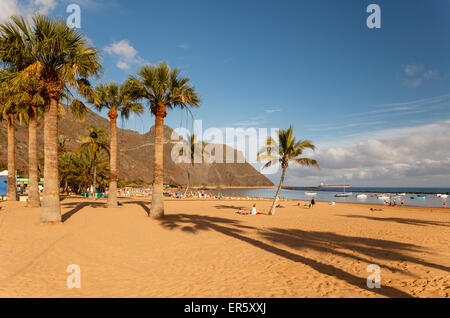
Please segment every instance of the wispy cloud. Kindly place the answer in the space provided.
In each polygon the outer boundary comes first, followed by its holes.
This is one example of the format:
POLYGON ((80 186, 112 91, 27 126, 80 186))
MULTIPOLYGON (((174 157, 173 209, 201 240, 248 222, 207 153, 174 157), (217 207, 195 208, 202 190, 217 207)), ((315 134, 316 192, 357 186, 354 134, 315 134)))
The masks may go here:
POLYGON ((430 69, 426 67, 422 64, 415 63, 413 64, 408 64, 403 67, 403 71, 406 77, 403 81, 404 85, 414 88, 417 88, 422 85, 422 82, 432 80, 438 78, 439 72, 435 70, 430 69))
POLYGON ((362 117, 372 116, 372 118, 376 116, 383 116, 387 114, 412 114, 425 112, 429 112, 433 110, 446 109, 450 106, 450 94, 445 94, 440 96, 424 99, 411 101, 392 103, 384 104, 375 106, 376 109, 364 112, 359 112, 348 114, 342 117, 362 117))
POLYGON ((281 109, 279 108, 269 108, 271 109, 266 109, 265 112, 270 114, 271 113, 281 112, 281 109))
POLYGON ((128 70, 131 66, 136 65, 140 65, 145 63, 145 60, 138 55, 138 51, 132 46, 128 40, 120 40, 122 41, 114 42, 103 49, 110 55, 117 57, 118 59, 117 64, 116 62, 117 67, 123 70, 128 70))
POLYGON ((178 45, 178 47, 185 50, 190 49, 191 45, 190 47, 190 44, 186 43, 182 43, 178 45))
POLYGON ((253 127, 257 127, 262 125, 268 121, 270 115, 275 114, 273 113, 281 112, 281 108, 276 107, 272 107, 263 110, 257 115, 233 124, 232 126, 235 127, 240 127, 244 128, 253 127))

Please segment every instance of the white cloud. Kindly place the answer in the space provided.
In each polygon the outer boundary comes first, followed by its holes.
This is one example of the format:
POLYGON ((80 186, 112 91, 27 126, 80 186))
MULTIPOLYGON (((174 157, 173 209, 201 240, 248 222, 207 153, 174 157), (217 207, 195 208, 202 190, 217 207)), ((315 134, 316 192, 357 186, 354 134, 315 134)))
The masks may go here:
POLYGON ((448 186, 450 175, 450 119, 423 126, 384 130, 370 136, 361 136, 359 140, 352 143, 319 146, 317 152, 307 154, 318 160, 324 170, 319 171, 314 169, 294 167, 290 168, 287 180, 290 185, 311 185, 322 182, 341 182, 345 179, 358 185, 387 185, 410 186, 448 186))
POLYGON ((29 0, 25 1, 13 0, 0 0, 0 23, 6 22, 11 16, 15 15, 19 15, 28 17, 36 13, 40 13, 46 15, 54 9, 57 5, 57 0, 29 0))
POLYGON ((124 70, 128 69, 133 65, 142 65, 145 61, 138 55, 138 51, 132 46, 128 40, 122 40, 117 42, 113 42, 111 45, 105 47, 104 49, 109 55, 115 56, 119 59, 116 64, 119 68, 124 70))
POLYGON ((409 64, 404 67, 404 72, 409 76, 413 76, 419 72, 419 71, 423 69, 423 66, 418 64, 409 64))
POLYGON ((403 70, 407 78, 402 82, 407 86, 417 88, 426 80, 430 80, 438 78, 438 72, 427 68, 422 64, 409 64, 405 66, 404 65, 403 70))

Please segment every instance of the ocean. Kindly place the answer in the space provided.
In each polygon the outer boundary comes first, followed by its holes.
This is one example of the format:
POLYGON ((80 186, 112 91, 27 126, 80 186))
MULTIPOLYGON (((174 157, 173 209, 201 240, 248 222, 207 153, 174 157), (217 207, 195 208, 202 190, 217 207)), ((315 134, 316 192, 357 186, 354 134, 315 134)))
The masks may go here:
MULTIPOLYGON (((305 192, 313 192, 318 194, 315 197, 317 202, 355 203, 383 205, 384 201, 376 197, 381 194, 388 194, 394 200, 396 194, 406 193, 406 195, 395 199, 398 204, 403 199, 406 206, 427 207, 438 208, 443 207, 443 203, 449 200, 438 197, 436 194, 445 194, 450 193, 450 188, 392 188, 388 187, 384 188, 370 187, 352 187, 346 189, 346 192, 351 192, 352 196, 343 198, 335 197, 336 194, 343 193, 343 189, 326 189, 304 188, 293 190, 282 189, 280 197, 288 199, 295 200, 311 201, 312 196, 305 195, 305 192), (355 196, 363 193, 367 195, 367 199, 360 199, 355 196), (428 195, 422 200, 416 196, 425 193, 428 195)), ((226 196, 234 196, 260 198, 274 198, 277 189, 257 188, 231 188, 208 192, 216 194, 219 192, 226 196)))

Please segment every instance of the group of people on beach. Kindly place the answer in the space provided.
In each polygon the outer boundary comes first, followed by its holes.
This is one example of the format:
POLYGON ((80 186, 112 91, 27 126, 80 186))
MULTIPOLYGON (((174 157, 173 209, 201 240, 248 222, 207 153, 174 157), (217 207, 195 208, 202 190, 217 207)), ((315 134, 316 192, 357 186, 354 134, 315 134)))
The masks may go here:
MULTIPOLYGON (((309 208, 314 208, 315 204, 316 206, 316 202, 315 198, 312 198, 312 199, 309 204, 305 205, 306 206, 309 208)), ((301 205, 302 207, 301 203, 298 203, 299 208, 301 205)))
POLYGON ((186 193, 184 193, 180 190, 173 192, 171 191, 167 192, 167 196, 178 199, 187 198, 196 198, 215 199, 220 200, 224 199, 223 195, 220 193, 213 195, 206 193, 203 190, 194 192, 190 191, 186 193))
POLYGON ((238 209, 239 210, 234 213, 237 215, 262 215, 262 213, 257 211, 256 204, 254 204, 252 208, 251 212, 244 212, 240 206, 238 209))
POLYGON ((399 203, 396 203, 398 202, 394 200, 392 201, 384 201, 384 205, 389 206, 404 206, 405 202, 403 199, 400 201, 400 205, 399 203))

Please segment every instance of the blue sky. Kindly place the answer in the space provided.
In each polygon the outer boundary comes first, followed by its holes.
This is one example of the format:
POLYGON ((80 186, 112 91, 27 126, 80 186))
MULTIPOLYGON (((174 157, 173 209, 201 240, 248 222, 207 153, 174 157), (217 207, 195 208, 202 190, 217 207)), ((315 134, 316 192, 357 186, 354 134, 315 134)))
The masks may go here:
MULTIPOLYGON (((203 121, 203 127, 245 127, 285 128, 292 124, 298 137, 313 140, 319 147, 317 156, 327 162, 338 162, 347 156, 353 159, 360 151, 379 154, 371 141, 379 141, 387 152, 369 167, 365 157, 353 168, 330 164, 320 172, 293 167, 287 183, 302 185, 348 178, 356 185, 428 185, 449 186, 450 167, 449 138, 436 145, 436 154, 433 158, 423 152, 434 153, 435 149, 426 149, 416 140, 441 132, 440 136, 449 137, 450 101, 450 1, 442 0, 422 1, 384 1, 379 0, 317 1, 213 0, 143 1, 45 0, 36 5, 29 1, 4 0, 25 10, 42 10, 42 3, 47 4, 44 10, 48 15, 67 17, 66 8, 69 3, 80 3, 82 16, 82 31, 104 55, 105 72, 101 81, 123 81, 143 64, 166 61, 172 66, 182 68, 183 73, 189 76, 202 97, 202 108, 194 112, 195 118, 203 121), (366 8, 372 2, 381 6, 381 29, 368 29, 366 8), (428 159, 432 162, 430 168, 418 176, 413 175, 425 165, 428 159), (406 146, 408 154, 395 152, 406 146)), ((139 120, 132 120, 123 126, 145 132, 153 125, 153 118, 148 115, 139 120)), ((169 114, 166 123, 174 128, 180 126, 181 114, 175 111, 169 114)))

